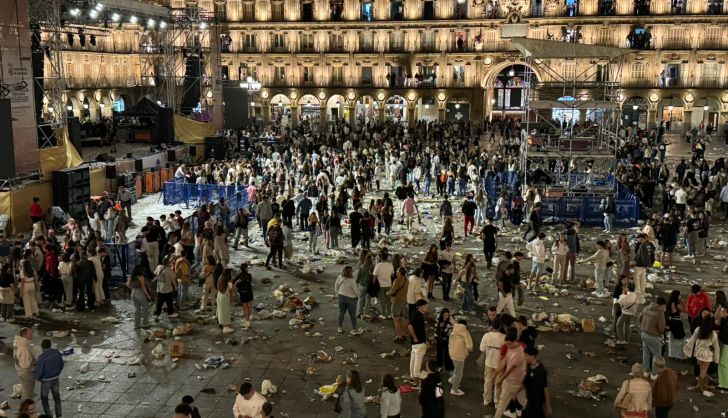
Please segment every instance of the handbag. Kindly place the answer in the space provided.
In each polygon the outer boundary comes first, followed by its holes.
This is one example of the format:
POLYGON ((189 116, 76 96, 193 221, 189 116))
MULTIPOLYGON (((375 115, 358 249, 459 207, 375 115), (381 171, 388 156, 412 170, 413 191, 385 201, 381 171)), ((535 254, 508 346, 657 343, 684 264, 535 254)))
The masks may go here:
POLYGON ((632 401, 632 395, 629 391, 631 379, 627 381, 627 384, 625 392, 621 399, 617 400, 615 400, 615 407, 619 409, 628 410, 631 405, 632 401))
POLYGON ((379 280, 371 280, 367 287, 367 292, 370 297, 377 297, 378 294, 381 287, 378 281, 379 280))

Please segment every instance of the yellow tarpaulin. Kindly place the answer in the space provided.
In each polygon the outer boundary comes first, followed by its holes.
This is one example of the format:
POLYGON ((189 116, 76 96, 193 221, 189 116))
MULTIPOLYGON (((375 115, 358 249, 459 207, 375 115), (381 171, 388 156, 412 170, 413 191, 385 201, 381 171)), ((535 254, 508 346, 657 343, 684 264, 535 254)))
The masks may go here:
POLYGON ((30 208, 33 197, 39 197, 41 205, 44 209, 50 207, 53 201, 53 191, 51 182, 43 182, 34 184, 26 185, 18 189, 5 192, 0 192, 0 212, 10 216, 10 224, 6 231, 11 234, 26 233, 32 230, 32 223, 30 217, 30 208))
POLYGON ((106 174, 105 167, 90 167, 90 192, 91 196, 101 196, 106 189, 106 174))
POLYGON ((40 166, 43 180, 49 180, 53 177, 51 172, 72 167, 77 167, 84 162, 73 145, 68 139, 67 132, 67 128, 63 128, 56 131, 56 136, 62 144, 58 146, 40 149, 40 166))
POLYGON ((174 127, 175 137, 177 141, 188 144, 200 144, 204 143, 204 138, 215 134, 215 128, 213 124, 200 122, 174 114, 174 127))

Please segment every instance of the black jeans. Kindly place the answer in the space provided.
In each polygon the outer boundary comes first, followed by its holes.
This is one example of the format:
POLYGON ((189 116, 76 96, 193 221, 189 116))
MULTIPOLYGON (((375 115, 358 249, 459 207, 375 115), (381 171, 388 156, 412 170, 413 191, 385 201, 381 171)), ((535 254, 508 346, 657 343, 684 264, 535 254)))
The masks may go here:
POLYGON ((95 297, 93 289, 93 284, 92 280, 82 280, 84 281, 79 281, 77 289, 77 298, 76 309, 82 312, 85 308, 86 302, 88 303, 88 309, 93 310, 95 307, 95 297))
POLYGON ((492 265, 492 262, 493 256, 495 252, 495 248, 484 248, 484 254, 487 266, 489 269, 492 265))
POLYGON ((306 231, 308 228, 308 223, 309 213, 304 213, 306 214, 300 214, 300 221, 299 221, 301 228, 302 231, 306 231))
POLYGON ((443 300, 448 300, 450 299, 449 295, 452 283, 452 273, 447 273, 443 272, 441 273, 442 283, 443 300))
POLYGON ((170 292, 168 293, 158 293, 156 303, 155 316, 159 316, 161 314, 163 305, 166 304, 167 310, 168 315, 172 315, 174 312, 173 301, 174 303, 174 292, 170 292))
POLYGON ((668 414, 672 406, 657 406, 655 409, 655 417, 658 418, 668 418, 668 414))
POLYGON ((270 265, 271 257, 273 260, 274 265, 275 263, 276 254, 277 254, 278 260, 278 267, 282 267, 283 246, 279 246, 275 245, 277 246, 272 246, 271 245, 270 250, 265 263, 266 267, 270 265))

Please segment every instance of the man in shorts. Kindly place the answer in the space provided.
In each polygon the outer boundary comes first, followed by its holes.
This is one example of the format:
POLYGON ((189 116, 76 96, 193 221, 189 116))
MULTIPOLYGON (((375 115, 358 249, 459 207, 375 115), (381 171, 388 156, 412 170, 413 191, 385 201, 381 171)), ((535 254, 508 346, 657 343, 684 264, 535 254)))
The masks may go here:
POLYGON ((545 260, 546 254, 546 250, 544 242, 546 235, 542 231, 537 237, 526 245, 526 247, 532 258, 531 272, 528 281, 528 288, 535 294, 539 286, 539 282, 540 276, 546 273, 545 260))
POLYGON ((419 217, 418 208, 413 194, 409 194, 407 198, 404 201, 402 205, 403 213, 405 214, 407 229, 409 231, 414 220, 416 216, 419 217))

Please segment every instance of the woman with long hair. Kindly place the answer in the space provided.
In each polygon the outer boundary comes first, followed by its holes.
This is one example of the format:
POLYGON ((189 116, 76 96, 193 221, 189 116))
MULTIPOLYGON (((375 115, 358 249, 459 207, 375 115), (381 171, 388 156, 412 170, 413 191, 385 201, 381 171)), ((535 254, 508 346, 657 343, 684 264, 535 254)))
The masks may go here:
POLYGON ((224 266, 228 265, 230 260, 229 249, 226 242, 227 236, 226 230, 222 223, 218 223, 215 230, 215 234, 213 240, 214 249, 213 252, 217 261, 221 262, 224 266))
POLYGON ((569 250, 564 233, 559 233, 557 238, 551 248, 551 252, 553 256, 553 262, 552 283, 557 283, 556 278, 559 277, 559 280, 562 284, 566 282, 567 272, 567 255, 569 250))
POLYGON ((216 312, 219 325, 225 334, 234 332, 234 330, 231 326, 231 302, 232 290, 231 269, 225 269, 217 281, 217 293, 216 297, 217 307, 216 312))
POLYGON ((215 274, 216 263, 215 258, 209 254, 205 260, 205 264, 202 269, 203 285, 200 310, 206 310, 209 303, 214 307, 216 303, 216 298, 214 294, 216 277, 215 274))
MULTIPOLYGON (((373 270, 374 266, 373 261, 373 255, 366 250, 362 250, 363 259, 357 272, 356 280, 359 291, 359 297, 357 303, 357 317, 359 318, 371 309, 371 300, 373 296, 369 293, 370 288, 373 278, 373 270)), ((375 297, 376 293, 373 292, 375 297)))
POLYGON ((35 271, 32 267, 30 260, 27 259, 23 260, 20 275, 20 292, 22 299, 26 318, 36 318, 39 314, 39 310, 37 296, 37 291, 39 288, 39 284, 38 277, 35 271))
POLYGON ((64 304, 67 309, 74 305, 74 300, 73 283, 75 275, 75 264, 71 259, 71 253, 65 252, 61 257, 58 267, 64 295, 64 304))
POLYGON ((621 418, 649 418, 652 407, 652 389, 649 382, 644 377, 644 367, 639 363, 634 363, 631 369, 631 377, 623 382, 617 395, 614 401, 614 406, 619 410, 621 418))
POLYGON ((454 365, 449 355, 449 349, 448 351, 450 334, 453 328, 453 324, 449 309, 443 308, 437 318, 435 328, 436 354, 436 359, 438 367, 450 372, 454 371, 454 365))
POLYGON ((433 299, 433 290, 435 281, 438 277, 439 270, 437 262, 438 260, 438 253, 437 246, 433 244, 429 248, 424 257, 421 267, 424 277, 427 282, 428 299, 433 299))
POLYGON ((448 244, 453 242, 455 238, 455 233, 454 228, 452 224, 452 219, 449 217, 445 219, 442 227, 441 232, 439 239, 440 245, 440 250, 444 250, 448 244))
POLYGON ((12 266, 6 263, 2 265, 0 272, 0 320, 4 322, 14 322, 13 318, 15 301, 15 281, 12 266))
POLYGON ((138 264, 133 269, 127 281, 127 286, 131 291, 131 296, 134 307, 134 328, 147 327, 149 326, 149 307, 152 297, 149 293, 147 286, 145 282, 144 267, 138 264))
POLYGON ((683 320, 681 315, 686 309, 684 301, 681 300, 681 295, 679 290, 673 290, 668 298, 666 311, 668 329, 669 327, 667 346, 667 356, 676 359, 686 359, 682 349, 685 342, 686 333, 685 332, 683 320))
POLYGON ((356 309, 359 292, 357 284, 353 276, 353 270, 351 266, 345 266, 335 282, 335 294, 337 295, 339 312, 338 321, 338 333, 344 333, 343 324, 345 315, 348 313, 350 317, 352 327, 351 334, 358 335, 356 309))
POLYGON ((715 319, 710 315, 704 315, 699 326, 694 332, 685 345, 683 350, 685 355, 695 359, 698 365, 697 389, 701 392, 709 388, 707 374, 710 363, 720 363, 720 345, 717 333, 715 330, 715 319))
POLYGON ((346 382, 346 386, 343 392, 339 395, 338 404, 340 408, 339 418, 366 418, 367 415, 365 401, 365 392, 358 370, 352 370, 347 373, 346 382))
POLYGON ((618 239, 615 257, 617 275, 625 275, 630 277, 629 269, 630 270, 631 251, 629 243, 626 234, 620 234, 618 239))
POLYGON ((316 212, 312 211, 309 215, 308 220, 308 231, 309 239, 308 243, 309 251, 313 254, 317 254, 317 243, 318 235, 321 229, 318 216, 316 212))
POLYGON ((252 276, 248 271, 248 263, 242 263, 240 267, 240 273, 235 277, 234 286, 236 287, 243 310, 244 317, 248 324, 250 324, 252 312, 252 302, 254 299, 252 284, 252 276))
POLYGON ((462 307, 463 312, 473 312, 475 307, 474 289, 476 276, 475 263, 468 263, 462 271, 465 273, 459 277, 460 282, 464 289, 462 307))
POLYGON ((390 374, 384 374, 382 381, 382 387, 380 399, 380 414, 381 418, 400 418, 401 404, 401 395, 395 383, 393 376, 390 374))

